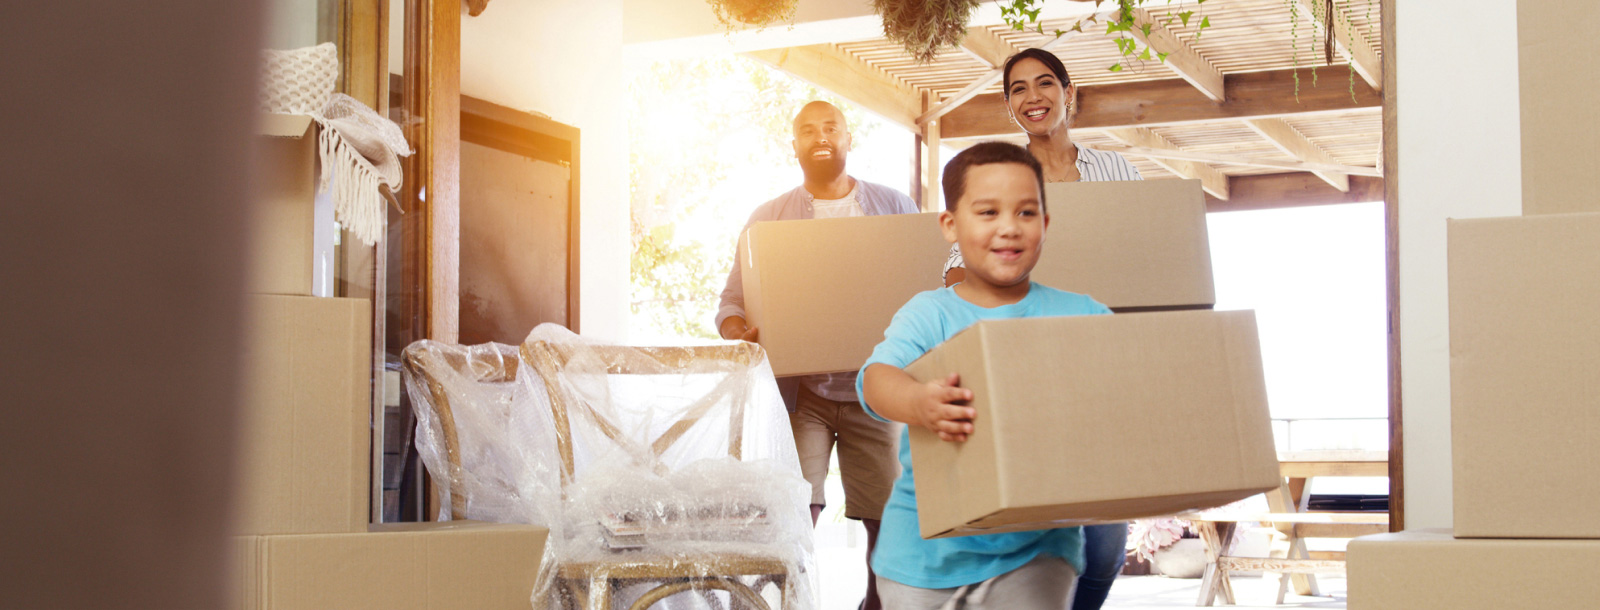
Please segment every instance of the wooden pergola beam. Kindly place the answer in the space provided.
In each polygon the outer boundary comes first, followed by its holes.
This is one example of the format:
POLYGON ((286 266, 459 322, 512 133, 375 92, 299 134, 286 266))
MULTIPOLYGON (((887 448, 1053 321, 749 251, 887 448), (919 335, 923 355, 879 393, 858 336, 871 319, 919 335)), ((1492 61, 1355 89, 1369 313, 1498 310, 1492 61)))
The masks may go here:
MULTIPOLYGON (((1211 153, 1190 151, 1172 147, 1136 145, 1126 146, 1094 146, 1095 149, 1155 159, 1191 161, 1206 164, 1231 165, 1277 169, 1287 171, 1314 172, 1330 172, 1375 177, 1382 175, 1380 169, 1373 167, 1264 159, 1221 153, 1211 153)), ((1105 130, 1112 138, 1111 131, 1123 132, 1145 128, 1125 128, 1117 130, 1105 130)))
POLYGON ((1385 181, 1380 177, 1353 176, 1349 177, 1349 190, 1341 192, 1315 176, 1304 172, 1284 173, 1229 177, 1229 200, 1223 200, 1207 195, 1206 200, 1207 212, 1227 212, 1384 201, 1385 181))
MULTIPOLYGON (((1382 91, 1383 71, 1381 58, 1375 46, 1355 32, 1348 21, 1335 17, 1333 21, 1333 38, 1340 55, 1344 57, 1367 84, 1376 90, 1382 91)), ((1313 23, 1316 31, 1326 35, 1326 25, 1314 18, 1313 3, 1321 5, 1323 0, 1295 0, 1294 8, 1298 11, 1300 19, 1313 23)))
POLYGON ((1009 57, 1020 49, 991 32, 987 28, 975 27, 967 30, 960 44, 960 49, 974 58, 987 64, 991 68, 1001 68, 1009 57))
POLYGON ((920 131, 916 120, 921 111, 921 95, 911 87, 891 77, 886 73, 842 51, 832 43, 798 47, 752 51, 746 55, 838 95, 913 131, 920 131))
MULTIPOLYGON (((1164 168, 1186 179, 1199 179, 1205 192, 1219 199, 1225 200, 1229 198, 1228 177, 1216 169, 1198 161, 1173 159, 1144 154, 1148 158, 1164 168)), ((1148 149, 1142 152, 1166 150, 1177 151, 1178 147, 1159 134, 1147 128, 1138 127, 1105 130, 1105 134, 1131 147, 1148 149)), ((1136 150, 1127 150, 1133 154, 1141 154, 1136 150)))
MULTIPOLYGON (((1245 121, 1246 125, 1287 154, 1303 162, 1327 164, 1337 164, 1336 160, 1312 142, 1282 118, 1250 119, 1245 121)), ((1343 173, 1328 171, 1314 171, 1315 175, 1343 193, 1349 190, 1349 175, 1343 173)))
POLYGON ((1130 30, 1133 38, 1147 46, 1152 54, 1166 53, 1164 64, 1214 102, 1223 102, 1226 98, 1224 92, 1225 80, 1222 72, 1189 46, 1143 9, 1134 9, 1134 23, 1149 25, 1148 36, 1140 26, 1130 30))
MULTIPOLYGON (((1003 79, 1003 58, 995 67, 952 96, 945 99, 932 108, 921 113, 916 120, 917 125, 924 125, 945 115, 950 113, 976 97, 978 93, 1003 79)), ((1043 50, 1049 50, 1071 38, 1079 32, 1068 32, 1039 46, 1043 50)), ((991 94, 999 98, 1003 97, 999 94, 991 94)), ((1003 114, 1004 102, 1002 98, 1001 102, 1003 114)))
MULTIPOLYGON (((1301 87, 1297 101, 1293 93, 1295 85, 1292 69, 1224 75, 1226 100, 1216 104, 1183 79, 1170 79, 1111 85, 1087 85, 1079 87, 1079 108, 1072 126, 1076 128, 1095 128, 1152 127, 1262 118, 1303 116, 1382 108, 1382 96, 1362 81, 1355 82, 1353 94, 1346 82, 1326 82, 1320 87, 1301 87)), ((978 95, 942 118, 942 135, 947 140, 1016 136, 1019 129, 1010 121, 1002 96, 997 93, 978 95)))

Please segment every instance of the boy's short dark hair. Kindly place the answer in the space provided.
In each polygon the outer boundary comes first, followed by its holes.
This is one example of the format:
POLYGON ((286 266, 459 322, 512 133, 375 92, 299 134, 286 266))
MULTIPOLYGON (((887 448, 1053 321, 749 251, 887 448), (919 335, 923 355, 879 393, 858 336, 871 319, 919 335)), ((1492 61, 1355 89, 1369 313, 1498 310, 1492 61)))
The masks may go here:
POLYGON ((1026 149, 1011 143, 996 141, 990 141, 977 144, 959 152, 945 166, 942 178, 942 187, 947 211, 955 212, 958 201, 965 193, 967 169, 974 166, 1002 163, 1017 163, 1030 168, 1036 177, 1040 193, 1041 211, 1046 208, 1044 198, 1044 181, 1041 163, 1026 149))

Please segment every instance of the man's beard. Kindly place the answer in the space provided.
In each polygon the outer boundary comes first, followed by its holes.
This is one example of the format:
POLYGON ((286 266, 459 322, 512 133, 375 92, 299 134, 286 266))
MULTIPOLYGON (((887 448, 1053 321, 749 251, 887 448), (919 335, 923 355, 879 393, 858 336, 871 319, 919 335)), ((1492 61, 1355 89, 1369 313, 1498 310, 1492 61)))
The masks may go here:
POLYGON ((817 147, 809 151, 798 160, 807 181, 818 182, 826 182, 839 178, 845 171, 845 160, 842 154, 836 149, 831 147, 817 147), (811 153, 824 148, 830 150, 834 153, 827 159, 817 159, 811 156, 811 153))

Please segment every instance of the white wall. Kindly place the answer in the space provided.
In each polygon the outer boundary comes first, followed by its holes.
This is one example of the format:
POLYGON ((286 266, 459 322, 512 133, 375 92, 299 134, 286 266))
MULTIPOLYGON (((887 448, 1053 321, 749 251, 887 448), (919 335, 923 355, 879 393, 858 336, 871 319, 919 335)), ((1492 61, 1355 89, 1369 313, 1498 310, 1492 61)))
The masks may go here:
POLYGON ((318 36, 318 0, 270 0, 266 3, 266 31, 263 43, 264 48, 273 49, 290 49, 316 45, 318 36))
POLYGON ((1446 218, 1512 216, 1521 214, 1521 195, 1518 78, 1515 17, 1517 0, 1458 0, 1451 2, 1397 2, 1395 20, 1399 163, 1401 337, 1406 520, 1407 528, 1448 527, 1452 522, 1449 386, 1448 297, 1446 281, 1446 218))
POLYGON ((622 56, 623 0, 587 0, 583 2, 557 2, 537 0, 496 0, 479 17, 462 16, 462 93, 519 110, 539 111, 581 130, 580 189, 581 327, 585 334, 618 341, 626 338, 629 295, 629 179, 626 118, 627 82, 622 56))

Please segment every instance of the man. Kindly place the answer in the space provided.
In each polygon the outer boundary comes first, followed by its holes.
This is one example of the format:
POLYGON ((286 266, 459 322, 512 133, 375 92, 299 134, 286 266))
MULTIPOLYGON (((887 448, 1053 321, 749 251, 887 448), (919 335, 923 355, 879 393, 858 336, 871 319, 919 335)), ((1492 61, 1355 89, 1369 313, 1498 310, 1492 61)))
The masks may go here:
MULTIPOLYGON (((825 503, 824 486, 833 447, 837 443, 845 497, 845 516, 862 522, 868 536, 868 559, 875 546, 882 512, 897 474, 896 450, 897 426, 874 419, 864 413, 855 390, 856 372, 779 379, 779 386, 791 414, 791 422, 803 472, 813 491, 811 510, 814 525, 825 503)), ((918 212, 909 196, 887 187, 853 178, 844 171, 852 140, 842 112, 827 102, 813 101, 804 106, 794 120, 792 145, 805 179, 802 185, 756 208, 745 227, 760 221, 847 217, 918 212)), ((741 255, 738 251, 723 292, 716 321, 722 338, 758 342, 759 329, 747 326, 741 276, 741 255)), ((879 610, 875 581, 869 563, 868 586, 862 609, 879 610)), ((838 294, 839 299, 851 299, 852 295, 838 294)))

